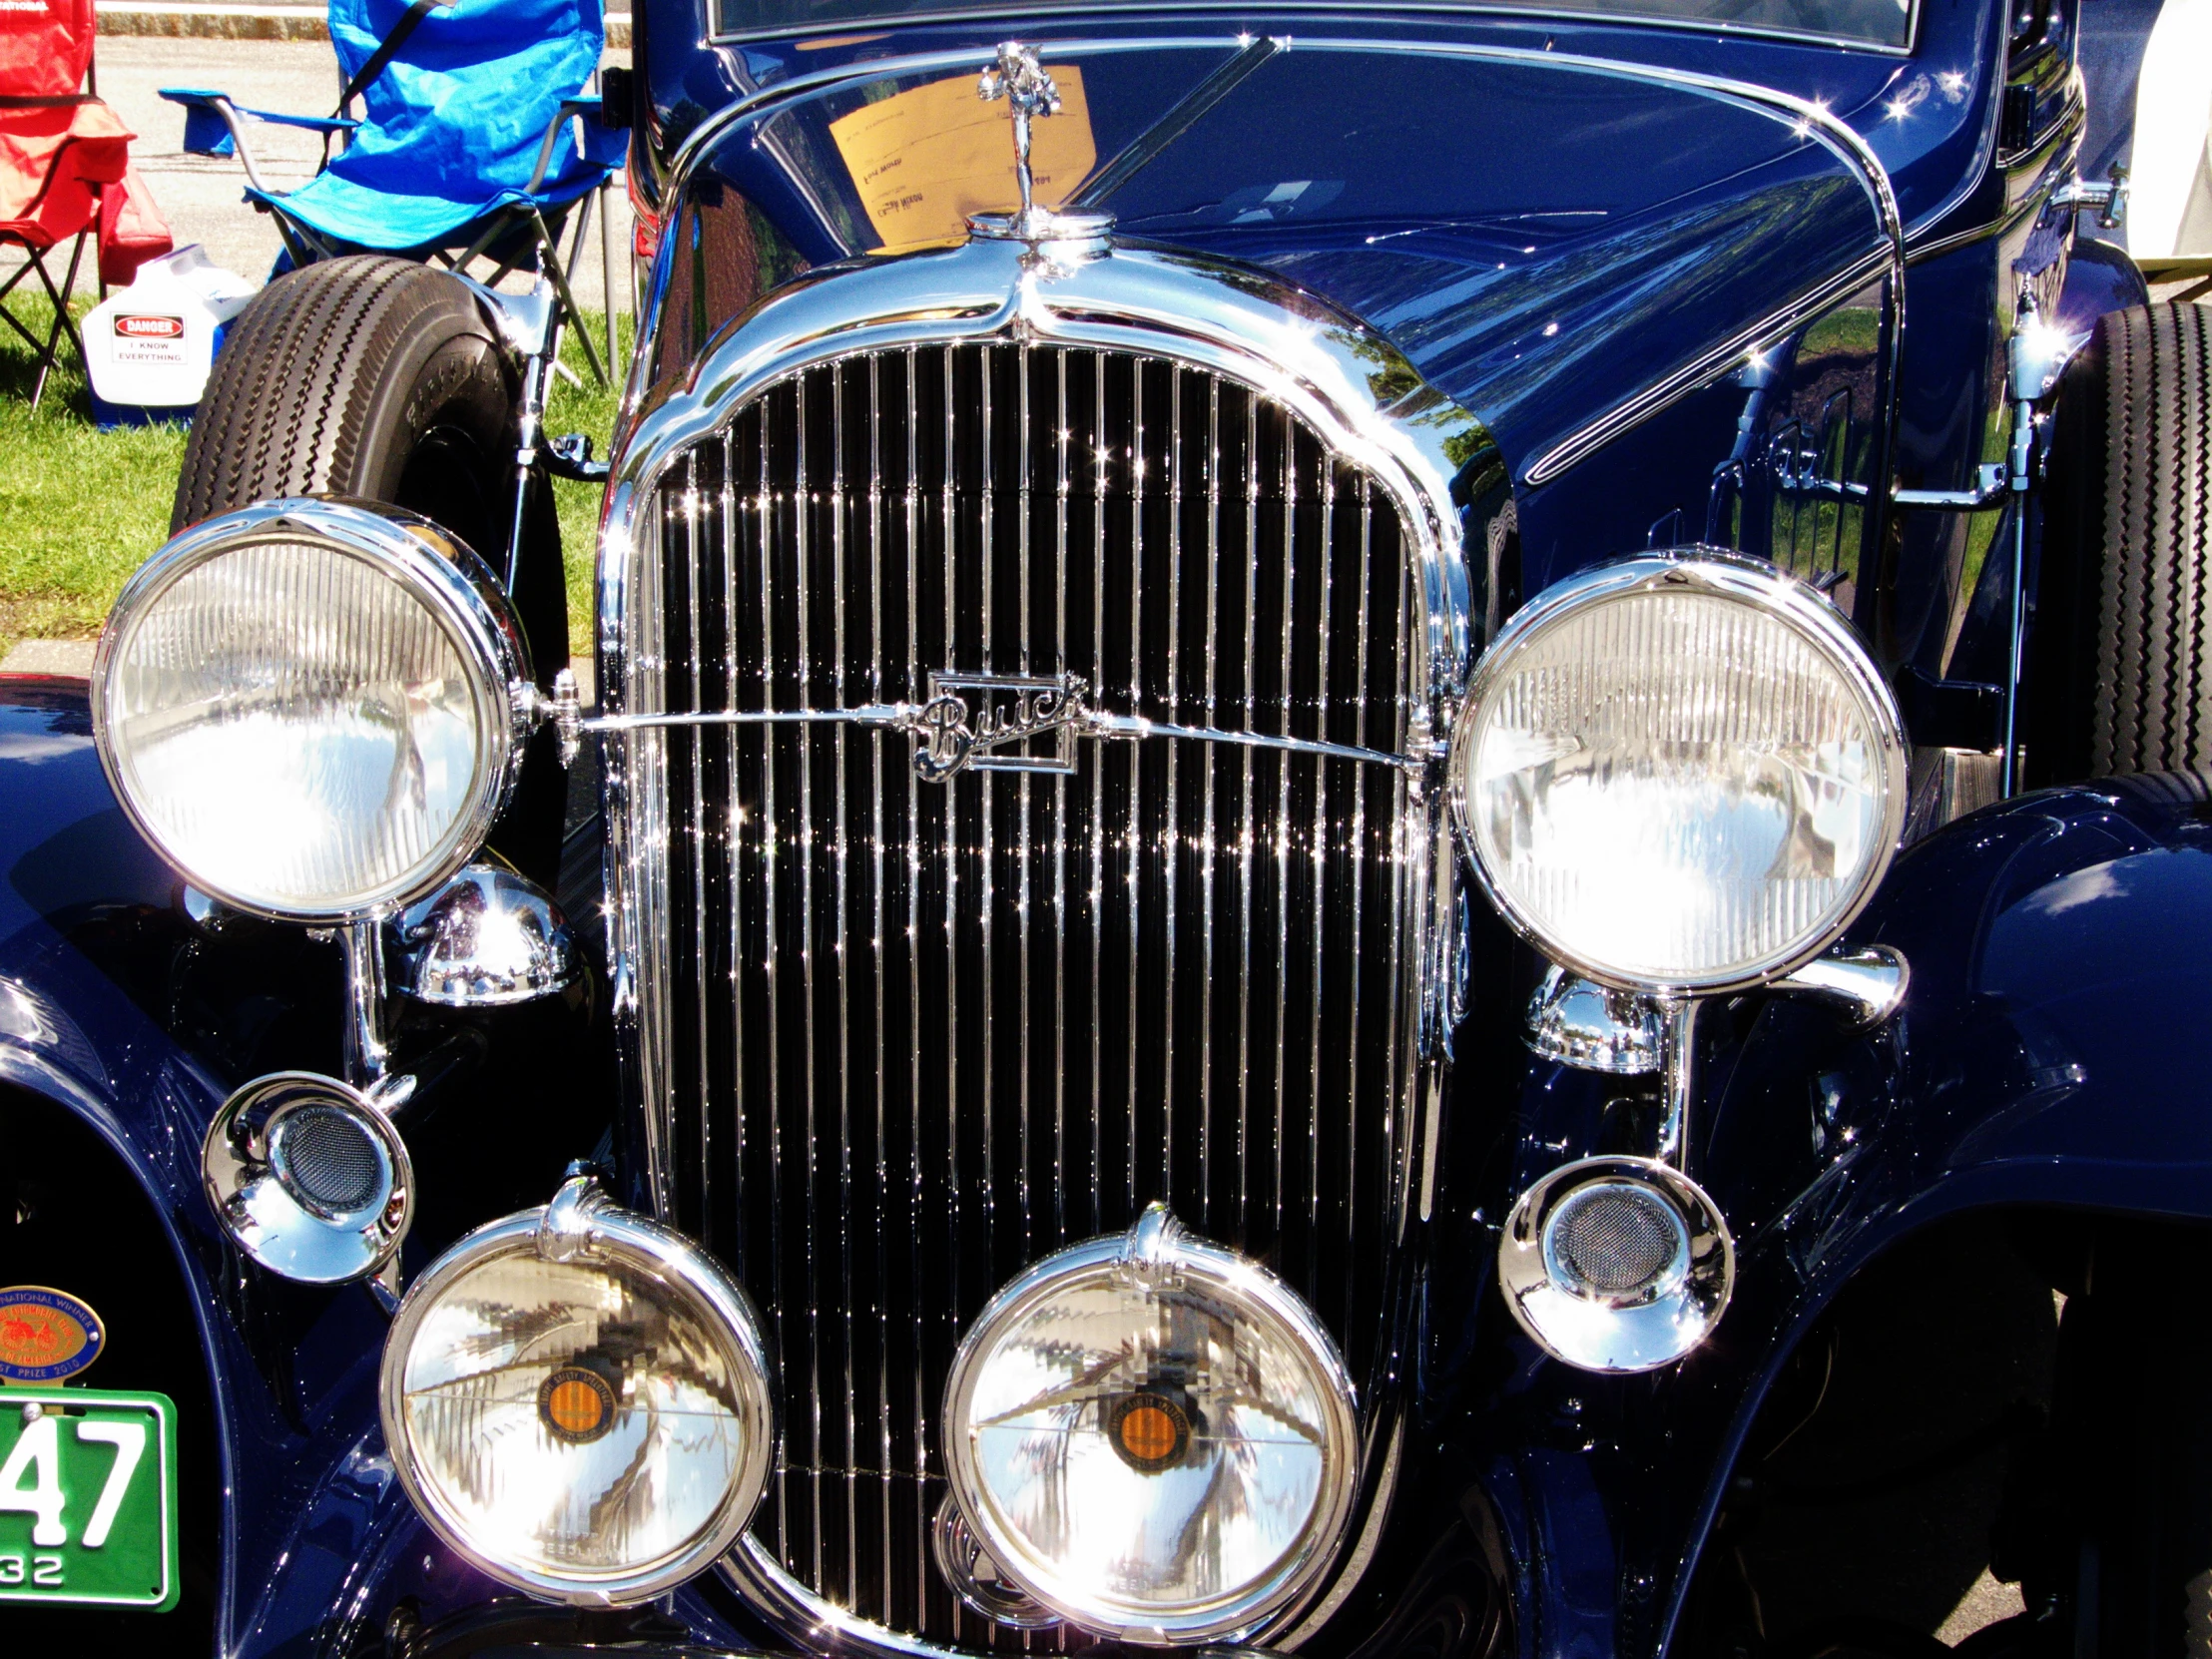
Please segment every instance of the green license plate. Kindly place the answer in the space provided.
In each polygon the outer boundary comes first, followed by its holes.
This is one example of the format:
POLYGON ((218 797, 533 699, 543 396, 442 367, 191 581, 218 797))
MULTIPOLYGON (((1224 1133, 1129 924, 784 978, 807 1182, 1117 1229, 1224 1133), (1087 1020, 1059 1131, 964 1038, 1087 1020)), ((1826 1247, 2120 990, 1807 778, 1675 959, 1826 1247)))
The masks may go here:
POLYGON ((165 1395, 148 1392, 0 1386, 0 1601, 81 1603, 165 1611, 178 1601, 175 1406, 165 1395))

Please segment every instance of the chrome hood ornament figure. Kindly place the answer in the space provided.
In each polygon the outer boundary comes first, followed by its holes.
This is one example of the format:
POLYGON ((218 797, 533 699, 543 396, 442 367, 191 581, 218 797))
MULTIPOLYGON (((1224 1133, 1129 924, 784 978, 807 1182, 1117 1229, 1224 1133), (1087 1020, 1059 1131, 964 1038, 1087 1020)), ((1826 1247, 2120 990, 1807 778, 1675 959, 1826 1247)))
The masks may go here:
POLYGON ((1031 159, 1033 118, 1057 115, 1063 108, 1058 87, 1030 47, 1012 42, 1000 45, 996 62, 982 73, 978 86, 979 97, 988 103, 1006 99, 1012 120, 1020 210, 1016 223, 1025 231, 1040 219, 1034 204, 1031 159))
POLYGON ((1102 252, 1113 221, 1110 215, 1094 213, 1061 214, 1036 205, 1031 161, 1033 120, 1060 114, 1063 105, 1057 84, 1041 64, 1034 49, 1017 41, 1000 45, 995 61, 980 74, 978 96, 986 102, 1006 101, 1012 123, 1019 210, 1013 215, 992 214, 971 216, 968 222, 972 235, 1032 244, 1084 245, 1079 252, 1102 252))

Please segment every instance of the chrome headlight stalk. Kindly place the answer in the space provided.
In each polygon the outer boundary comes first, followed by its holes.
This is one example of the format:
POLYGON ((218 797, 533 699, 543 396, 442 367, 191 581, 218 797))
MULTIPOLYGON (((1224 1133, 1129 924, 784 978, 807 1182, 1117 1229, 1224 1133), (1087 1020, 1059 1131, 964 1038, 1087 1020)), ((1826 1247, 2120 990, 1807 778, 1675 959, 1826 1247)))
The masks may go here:
POLYGON ((423 1273, 397 1310, 384 1350, 378 1398, 383 1434, 404 1490, 429 1526, 456 1552, 489 1575, 538 1597, 583 1606, 631 1605, 661 1595, 705 1569, 740 1537, 767 1486, 776 1431, 766 1348, 749 1298, 718 1264, 679 1234, 611 1202, 588 1173, 573 1173, 551 1202, 472 1232, 423 1273))
POLYGON ((990 1558, 990 1595, 965 1598, 984 1611, 997 1599, 1025 1623, 1030 1602, 1082 1628, 1141 1646, 1189 1645, 1246 1638, 1301 1601, 1335 1558, 1352 1517, 1361 1459, 1352 1382, 1328 1330, 1295 1294, 1256 1263, 1184 1233, 1162 1205, 1151 1205, 1128 1234, 1087 1241, 1038 1262, 995 1296, 958 1346, 948 1380, 943 1422, 949 1481, 962 1524, 942 1523, 938 1547, 975 1579, 974 1553, 990 1558))

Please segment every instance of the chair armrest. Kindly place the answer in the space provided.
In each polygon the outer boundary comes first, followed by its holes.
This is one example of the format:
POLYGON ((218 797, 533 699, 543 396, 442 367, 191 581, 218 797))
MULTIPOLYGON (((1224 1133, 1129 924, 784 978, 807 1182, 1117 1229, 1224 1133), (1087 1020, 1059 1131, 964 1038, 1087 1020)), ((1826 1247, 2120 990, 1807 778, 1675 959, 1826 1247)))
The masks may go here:
POLYGON ((240 107, 240 113, 259 121, 328 134, 355 131, 361 125, 358 120, 347 118, 325 118, 311 117, 240 107))
POLYGON ((261 177, 244 133, 247 119, 328 133, 354 130, 359 124, 351 120, 302 117, 236 106, 227 94, 211 89, 161 88, 158 96, 186 108, 184 149, 187 153, 219 157, 236 154, 243 164, 251 188, 271 195, 261 177))
POLYGON ((239 112, 225 93, 212 90, 160 88, 162 99, 185 106, 184 150, 188 153, 216 157, 237 155, 244 167, 250 185, 257 190, 265 189, 244 134, 244 123, 239 112))
POLYGON ((158 90, 160 98, 185 107, 185 127, 183 149, 190 154, 227 158, 236 151, 231 122, 222 112, 229 99, 221 92, 199 89, 163 88, 158 90))

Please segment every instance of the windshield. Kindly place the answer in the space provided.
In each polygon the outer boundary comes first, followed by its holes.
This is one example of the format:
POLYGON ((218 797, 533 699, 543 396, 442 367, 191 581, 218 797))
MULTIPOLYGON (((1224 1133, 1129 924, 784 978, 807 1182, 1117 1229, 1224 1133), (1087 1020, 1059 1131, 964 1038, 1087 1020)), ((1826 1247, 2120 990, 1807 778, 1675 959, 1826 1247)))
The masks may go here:
MULTIPOLYGON (((1547 0, 1531 10, 1663 20, 1755 32, 1805 36, 1897 48, 1910 45, 1913 0, 1547 0)), ((1033 0, 1018 6, 960 4, 955 0, 715 0, 720 35, 794 34, 887 19, 966 15, 1001 10, 1026 15, 1055 10, 1102 8, 1076 0, 1033 0)))

